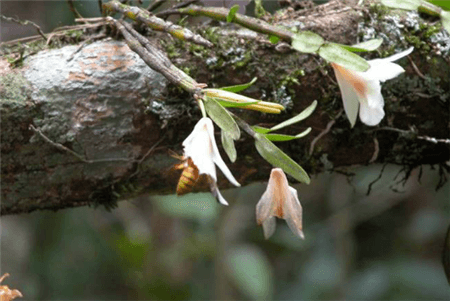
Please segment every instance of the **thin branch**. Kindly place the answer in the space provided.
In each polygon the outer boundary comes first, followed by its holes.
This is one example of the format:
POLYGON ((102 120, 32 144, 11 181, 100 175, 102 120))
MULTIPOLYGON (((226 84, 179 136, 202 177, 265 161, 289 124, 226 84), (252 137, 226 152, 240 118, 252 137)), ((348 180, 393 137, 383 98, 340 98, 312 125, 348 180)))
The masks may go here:
POLYGON ((150 3, 148 7, 147 6, 146 10, 151 12, 155 10, 159 7, 165 2, 168 0, 154 0, 154 1, 150 3))
POLYGON ((98 4, 101 16, 102 14, 103 16, 102 2, 102 0, 98 0, 98 4))
POLYGON ((54 147, 64 152, 66 152, 72 155, 81 161, 90 164, 104 162, 117 162, 115 161, 131 162, 136 161, 136 160, 128 158, 113 158, 101 159, 93 160, 85 159, 83 156, 68 148, 59 143, 57 143, 53 141, 41 132, 41 130, 37 129, 32 125, 30 123, 29 129, 36 133, 48 143, 54 147))
POLYGON ((127 6, 120 4, 118 1, 114 0, 103 5, 103 7, 110 11, 122 13, 126 17, 132 20, 141 22, 143 23, 153 30, 166 32, 170 34, 175 38, 185 41, 189 41, 206 47, 211 47, 214 45, 212 43, 201 36, 187 29, 169 22, 150 14, 144 10, 138 7, 132 6, 127 6))
POLYGON ((118 21, 108 16, 108 21, 113 22, 117 28, 123 35, 128 46, 144 60, 149 67, 165 76, 169 81, 191 93, 196 93, 199 89, 199 84, 185 73, 172 64, 170 60, 166 58, 162 52, 141 35, 132 28, 131 24, 123 21, 118 21))
POLYGON ((385 168, 386 167, 388 163, 387 163, 383 164, 383 165, 377 178, 368 185, 368 189, 366 195, 369 195, 372 189, 372 186, 381 179, 383 173, 385 168))
POLYGON ((418 76, 423 79, 427 79, 426 78, 423 74, 418 68, 410 56, 407 56, 407 57, 409 60, 413 68, 418 76))
POLYGON ((319 140, 329 132, 336 121, 341 115, 343 112, 343 110, 341 109, 334 119, 333 119, 327 124, 326 128, 313 139, 310 145, 309 154, 311 156, 314 150, 314 147, 318 140, 319 140))
POLYGON ((5 15, 0 14, 1 18, 7 21, 14 22, 18 23, 25 26, 30 24, 35 27, 40 36, 41 36, 45 39, 47 39, 46 35, 45 35, 41 29, 37 24, 33 22, 28 20, 22 21, 17 18, 16 19, 4 16, 5 15))
POLYGON ((418 139, 427 141, 435 144, 439 143, 450 144, 450 139, 443 138, 443 139, 426 136, 418 136, 416 132, 414 131, 409 131, 395 128, 387 127, 383 127, 379 128, 372 131, 377 131, 382 130, 398 132, 399 133, 409 135, 413 135, 418 139))
POLYGON ((75 18, 83 18, 81 14, 77 11, 74 5, 73 0, 68 0, 69 9, 70 9, 75 16, 75 18))
POLYGON ((88 42, 99 39, 106 37, 106 34, 104 33, 100 33, 100 34, 93 36, 90 37, 82 42, 81 44, 72 54, 67 60, 67 62, 71 61, 74 58, 75 54, 79 52, 88 42))
MULTIPOLYGON (((257 32, 276 36, 286 41, 291 42, 292 38, 296 33, 279 26, 275 26, 268 23, 259 19, 251 17, 236 13, 232 22, 257 32)), ((188 7, 176 10, 179 14, 197 16, 204 16, 220 21, 226 22, 229 13, 229 9, 224 8, 208 7, 203 7, 192 5, 188 7)))
POLYGON ((189 5, 200 1, 198 0, 188 0, 190 1, 183 2, 176 5, 167 10, 165 10, 161 12, 154 14, 159 17, 163 16, 167 16, 171 14, 166 14, 167 11, 175 11, 178 9, 183 8, 189 6, 189 5))

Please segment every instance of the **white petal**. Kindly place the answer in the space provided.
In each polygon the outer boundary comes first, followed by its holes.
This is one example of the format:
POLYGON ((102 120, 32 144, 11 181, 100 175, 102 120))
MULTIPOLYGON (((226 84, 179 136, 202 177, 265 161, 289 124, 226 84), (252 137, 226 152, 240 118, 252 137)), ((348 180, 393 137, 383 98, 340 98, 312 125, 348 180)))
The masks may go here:
MULTIPOLYGON (((374 126, 380 123, 383 118, 385 114, 383 109, 384 103, 383 97, 382 96, 380 92, 379 95, 373 95, 373 97, 380 97, 381 97, 381 101, 382 103, 375 106, 369 106, 366 102, 362 102, 360 108, 360 117, 361 121, 367 125, 372 126, 374 126)), ((376 100, 372 100, 373 103, 376 100)), ((380 99, 378 98, 378 102, 380 99)))
POLYGON ((214 135, 214 129, 212 121, 208 118, 203 118, 206 119, 206 125, 209 138, 211 142, 212 152, 212 159, 216 165, 220 168, 223 173, 232 184, 238 187, 242 186, 236 181, 236 180, 221 157, 217 146, 216 143, 214 135))
POLYGON ((406 50, 402 52, 395 54, 389 57, 384 58, 381 60, 385 60, 391 62, 395 61, 410 54, 414 49, 414 47, 411 47, 406 50))
POLYGON ((373 80, 384 81, 392 79, 396 77, 405 71, 400 65, 391 62, 379 60, 369 61, 370 69, 366 72, 364 76, 373 80))
POLYGON ((257 224, 261 224, 271 216, 272 216, 274 211, 275 211, 275 204, 273 201, 273 191, 272 189, 268 187, 258 202, 256 208, 256 214, 257 224))
POLYGON ((340 89, 343 102, 345 111, 348 118, 350 122, 352 127, 355 125, 358 113, 359 103, 357 94, 355 90, 351 84, 345 79, 344 75, 340 73, 338 69, 333 67, 338 83, 340 89))
POLYGON ((381 85, 379 80, 369 80, 367 81, 366 82, 365 91, 364 95, 358 97, 360 105, 366 104, 371 107, 376 107, 380 106, 382 107, 384 106, 384 102, 383 97, 381 93, 381 85))
POLYGON ((222 204, 227 206, 229 205, 228 203, 221 194, 217 186, 217 185, 216 181, 215 181, 210 178, 208 180, 210 185, 211 191, 211 192, 218 202, 222 204))
POLYGON ((263 225, 263 230, 265 239, 269 239, 272 236, 275 231, 276 227, 276 221, 274 216, 271 216, 263 222, 262 227, 263 225))
POLYGON ((302 229, 302 208, 300 203, 298 197, 297 191, 293 188, 289 186, 290 195, 288 199, 283 203, 284 208, 283 210, 284 214, 284 218, 286 221, 291 231, 296 235, 303 239, 304 239, 304 235, 302 229))
POLYGON ((201 118, 194 128, 191 134, 186 138, 182 144, 184 148, 184 154, 186 157, 190 157, 199 170, 199 174, 205 174, 210 175, 216 182, 217 180, 216 171, 213 160, 213 147, 208 132, 208 122, 209 118, 201 118))

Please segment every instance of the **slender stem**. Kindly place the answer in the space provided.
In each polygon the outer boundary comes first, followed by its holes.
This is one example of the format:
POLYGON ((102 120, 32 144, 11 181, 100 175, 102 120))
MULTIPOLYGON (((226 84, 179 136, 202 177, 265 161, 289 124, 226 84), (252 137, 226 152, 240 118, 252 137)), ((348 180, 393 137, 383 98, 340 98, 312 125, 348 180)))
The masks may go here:
POLYGON ((123 21, 118 21, 108 16, 108 20, 113 22, 124 37, 127 45, 143 59, 149 67, 160 73, 164 76, 171 82, 178 86, 180 86, 185 90, 191 93, 198 91, 199 84, 185 73, 172 64, 170 60, 156 47, 149 41, 132 28, 131 24, 123 21))
MULTIPOLYGON (((284 40, 291 42, 294 33, 284 28, 279 26, 275 26, 271 25, 266 22, 256 18, 251 17, 236 13, 234 19, 231 21, 233 22, 257 32, 263 33, 276 36, 284 40)), ((229 11, 229 9, 223 8, 207 7, 203 7, 192 5, 186 8, 178 9, 178 13, 188 15, 196 16, 200 15, 209 17, 216 20, 226 22, 229 11)))

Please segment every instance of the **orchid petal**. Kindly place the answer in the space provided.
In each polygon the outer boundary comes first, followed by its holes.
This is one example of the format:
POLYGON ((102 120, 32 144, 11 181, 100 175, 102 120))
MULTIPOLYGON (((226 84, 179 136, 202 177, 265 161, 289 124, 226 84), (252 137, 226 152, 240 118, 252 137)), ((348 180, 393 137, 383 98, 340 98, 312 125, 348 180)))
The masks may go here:
POLYGON ((274 216, 271 216, 262 223, 264 235, 265 239, 269 239, 274 233, 276 228, 276 221, 274 216))
POLYGON ((284 207, 283 211, 284 213, 284 217, 291 231, 298 236, 304 240, 304 235, 302 229, 302 207, 299 201, 297 191, 293 188, 289 186, 290 196, 290 201, 283 203, 284 207))
POLYGON ((229 205, 227 201, 225 199, 221 194, 218 188, 217 183, 217 182, 211 179, 210 181, 210 179, 208 180, 210 185, 211 191, 213 195, 220 204, 228 206, 229 205))
POLYGON ((381 59, 386 61, 391 62, 395 61, 408 55, 414 50, 414 47, 411 47, 406 50, 388 57, 381 59))
POLYGON ((273 168, 270 177, 266 190, 257 204, 256 209, 257 224, 262 224, 265 238, 267 239, 274 233, 276 226, 275 217, 285 219, 292 232, 301 238, 305 238, 302 231, 302 208, 298 199, 297 191, 293 188, 289 186, 286 176, 281 168, 273 168))
MULTIPOLYGON (((360 108, 360 112, 359 114, 361 121, 367 125, 372 126, 379 124, 384 117, 385 115, 383 108, 383 105, 375 106, 369 106, 366 102, 362 102, 360 108)), ((382 100, 382 96, 380 93, 381 98, 382 100)))
POLYGON ((365 73, 365 77, 372 79, 376 79, 376 80, 384 82, 384 81, 392 79, 396 77, 405 71, 402 67, 395 63, 378 60, 372 60, 374 61, 369 61, 371 68, 365 73))
POLYGON ((350 122, 352 127, 355 125, 358 113, 359 105, 357 94, 352 85, 345 79, 344 75, 340 72, 340 68, 335 68, 334 64, 332 64, 338 83, 341 93, 345 112, 350 122))

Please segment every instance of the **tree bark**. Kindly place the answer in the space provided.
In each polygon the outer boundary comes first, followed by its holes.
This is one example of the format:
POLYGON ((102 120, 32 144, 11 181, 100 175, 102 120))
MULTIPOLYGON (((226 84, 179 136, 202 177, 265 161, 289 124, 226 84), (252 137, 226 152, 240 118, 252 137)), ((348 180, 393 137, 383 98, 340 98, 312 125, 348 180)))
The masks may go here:
MULTIPOLYGON (((22 67, 12 69, 4 57, 0 58, 2 128, 1 155, 2 199, 1 214, 16 214, 41 209, 57 210, 62 208, 89 205, 114 207, 118 201, 144 194, 173 194, 180 174, 170 168, 178 161, 167 154, 169 149, 182 153, 181 144, 201 116, 191 96, 170 84, 163 76, 153 71, 122 41, 106 40, 89 44, 76 53, 78 46, 67 46, 59 49, 45 50, 27 58, 22 67)), ((276 144, 311 174, 327 170, 345 171, 345 167, 356 164, 391 163, 406 166, 406 176, 412 168, 425 164, 438 165, 444 178, 449 167, 449 108, 450 97, 449 36, 443 29, 435 28, 415 14, 392 12, 387 14, 378 7, 355 9, 344 7, 310 11, 309 16, 290 10, 276 16, 280 25, 312 30, 330 41, 353 45, 359 38, 383 37, 385 41, 380 52, 362 55, 370 59, 416 45, 410 60, 404 59, 399 62, 406 70, 405 74, 384 84, 383 91, 386 115, 379 127, 369 127, 358 122, 352 130, 344 113, 339 90, 330 67, 317 56, 302 54, 268 42, 266 37, 232 27, 206 32, 204 27, 196 29, 216 45, 211 49, 175 40, 164 34, 152 34, 151 38, 160 40, 172 62, 199 82, 215 87, 245 83, 256 76, 259 81, 244 94, 263 100, 279 102, 289 109, 278 116, 246 111, 232 110, 251 124, 274 125, 298 113, 317 99, 319 106, 308 119, 287 129, 286 134, 296 134, 311 126, 313 131, 305 138, 276 144)), ((272 167, 257 154, 251 137, 244 136, 236 143, 238 160, 228 166, 242 185, 267 179, 272 167)), ((224 188, 230 185, 219 176, 219 187, 224 188)))

